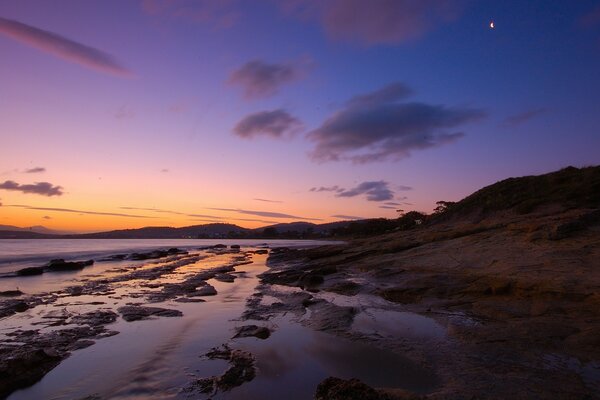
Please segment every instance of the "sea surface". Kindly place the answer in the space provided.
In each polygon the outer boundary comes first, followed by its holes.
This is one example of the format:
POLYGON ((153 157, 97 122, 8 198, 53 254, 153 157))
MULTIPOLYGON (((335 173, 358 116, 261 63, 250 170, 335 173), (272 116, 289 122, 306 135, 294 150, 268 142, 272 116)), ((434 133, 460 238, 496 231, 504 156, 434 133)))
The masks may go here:
POLYGON ((174 247, 187 250, 191 249, 204 248, 221 243, 227 245, 237 244, 249 247, 257 246, 280 247, 307 247, 336 242, 330 242, 310 240, 276 240, 254 239, 0 239, 0 273, 13 271, 21 268, 33 266, 40 266, 52 259, 62 258, 68 261, 102 258, 112 255, 148 251, 156 249, 166 249, 174 247))

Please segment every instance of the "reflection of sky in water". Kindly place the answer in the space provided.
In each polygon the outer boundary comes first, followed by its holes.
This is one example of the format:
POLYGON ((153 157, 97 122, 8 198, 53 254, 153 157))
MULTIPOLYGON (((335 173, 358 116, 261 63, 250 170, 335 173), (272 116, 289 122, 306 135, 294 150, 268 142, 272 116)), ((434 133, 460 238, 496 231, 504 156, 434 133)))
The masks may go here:
MULTIPOLYGON (((293 322, 286 316, 267 321, 238 321, 248 298, 254 293, 258 284, 256 275, 264 271, 266 256, 253 255, 254 263, 240 266, 237 270, 246 272, 232 283, 208 281, 217 288, 218 296, 205 297, 206 303, 178 303, 171 301, 149 305, 180 309, 185 315, 180 318, 166 318, 128 323, 120 319, 106 328, 119 331, 118 335, 99 340, 95 345, 75 352, 36 385, 15 393, 9 399, 53 398, 60 399, 82 398, 96 393, 111 399, 148 399, 189 398, 181 389, 197 378, 222 374, 229 367, 223 360, 207 360, 200 357, 211 348, 229 341, 236 326, 253 323, 270 327, 274 331, 270 339, 241 338, 230 342, 232 348, 244 348, 257 356, 258 378, 227 393, 215 395, 215 399, 285 398, 290 400, 312 398, 317 385, 328 376, 347 378, 356 377, 373 386, 402 388, 425 393, 437 385, 436 376, 402 356, 367 344, 354 342, 310 329, 293 322)), ((138 287, 143 279, 116 283, 116 293, 111 295, 68 297, 59 300, 54 304, 37 308, 14 319, 12 329, 20 323, 24 328, 49 313, 89 311, 98 308, 114 309, 128 302, 144 302, 144 298, 129 297, 143 291, 161 290, 138 287), (106 304, 95 306, 80 304, 100 300, 106 304)), ((380 322, 379 334, 437 333, 441 328, 429 319, 407 313, 387 313, 371 308, 368 314, 358 314, 353 329, 366 332, 380 322)), ((180 282, 191 274, 207 268, 229 264, 233 259, 231 255, 216 255, 182 267, 156 280, 146 281, 155 284, 180 282)), ((264 296, 262 302, 266 304, 276 301, 276 297, 264 296)), ((161 264, 153 260, 149 268, 161 264)), ((297 289, 286 288, 286 292, 296 292, 297 289)))

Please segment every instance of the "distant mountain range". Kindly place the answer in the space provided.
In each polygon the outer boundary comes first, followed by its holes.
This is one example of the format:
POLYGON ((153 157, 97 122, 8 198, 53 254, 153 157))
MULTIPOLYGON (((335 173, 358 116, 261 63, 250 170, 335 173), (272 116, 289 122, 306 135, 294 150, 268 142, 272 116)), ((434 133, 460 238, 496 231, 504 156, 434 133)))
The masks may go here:
POLYGON ((0 239, 55 238, 90 239, 167 239, 190 238, 300 238, 323 237, 331 236, 334 230, 345 227, 356 221, 340 221, 330 223, 318 224, 303 222, 282 223, 253 229, 244 228, 234 224, 216 223, 175 228, 171 227, 147 227, 136 229, 113 230, 104 232, 80 234, 73 234, 51 230, 42 226, 36 226, 27 228, 5 225, 0 225, 0 239))
POLYGON ((9 225, 0 225, 0 231, 27 232, 31 232, 41 234, 57 235, 58 234, 62 235, 63 234, 68 234, 72 232, 59 231, 50 229, 40 225, 36 226, 26 227, 20 227, 9 225))

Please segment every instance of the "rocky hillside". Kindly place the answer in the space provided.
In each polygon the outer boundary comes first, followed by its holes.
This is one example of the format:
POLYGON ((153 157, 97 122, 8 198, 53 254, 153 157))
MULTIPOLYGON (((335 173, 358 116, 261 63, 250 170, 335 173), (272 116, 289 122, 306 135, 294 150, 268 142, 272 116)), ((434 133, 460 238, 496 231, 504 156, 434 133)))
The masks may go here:
MULTIPOLYGON (((443 381, 438 390, 419 398, 436 399, 482 398, 547 399, 599 398, 600 380, 600 167, 568 168, 548 175, 508 179, 482 189, 414 228, 354 241, 346 246, 332 246, 310 250, 288 251, 273 255, 270 260, 273 270, 263 277, 264 281, 347 295, 374 295, 400 307, 435 319, 446 327, 449 340, 448 348, 442 357, 440 349, 424 349, 443 381)), ((383 346, 405 352, 403 338, 374 338, 383 346)))

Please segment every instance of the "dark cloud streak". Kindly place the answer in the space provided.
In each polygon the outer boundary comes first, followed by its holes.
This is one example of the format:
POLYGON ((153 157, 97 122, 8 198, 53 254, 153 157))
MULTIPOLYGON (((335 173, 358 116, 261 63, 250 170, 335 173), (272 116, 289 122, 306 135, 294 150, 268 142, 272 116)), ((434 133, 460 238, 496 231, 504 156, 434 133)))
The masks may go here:
POLYGON ((37 182, 34 184, 19 184, 16 182, 8 180, 0 184, 0 189, 12 191, 19 191, 26 194, 35 194, 47 196, 59 196, 63 195, 62 186, 55 186, 48 182, 37 182))
POLYGON ((51 32, 47 31, 13 20, 2 18, 0 16, 0 33, 17 41, 58 57, 101 72, 123 77, 126 77, 134 75, 130 71, 119 64, 111 55, 94 48, 87 46, 51 32))
POLYGON ((377 91, 356 97, 350 100, 345 107, 331 116, 319 127, 308 134, 308 139, 315 143, 315 149, 309 154, 313 160, 319 162, 348 160, 358 164, 391 159, 396 160, 409 156, 413 151, 430 148, 453 142, 464 136, 462 132, 452 131, 458 126, 484 118, 486 114, 483 110, 463 107, 451 107, 414 102, 406 103, 396 102, 409 93, 402 84, 393 83, 377 91))
POLYGON ((291 136, 298 132, 302 127, 302 123, 296 118, 292 116, 286 111, 281 109, 270 111, 264 111, 251 114, 245 117, 234 127, 233 132, 237 135, 243 138, 249 139, 261 136, 265 136, 273 138, 281 138, 285 136, 291 136))
POLYGON ((102 212, 79 210, 73 209, 59 208, 41 207, 37 207, 25 205, 5 205, 8 207, 16 207, 30 210, 47 211, 59 212, 72 213, 93 215, 125 217, 132 218, 153 219, 157 217, 138 215, 118 213, 102 212))
POLYGON ((377 202, 391 200, 394 198, 394 192, 389 187, 389 183, 384 181, 366 181, 353 188, 340 192, 335 195, 337 197, 355 197, 361 195, 365 195, 367 200, 377 202))
POLYGON ((243 94, 246 99, 255 99, 269 97, 277 93, 282 85, 289 83, 299 78, 301 74, 297 68, 291 64, 285 63, 269 63, 259 60, 253 60, 243 65, 238 69, 232 72, 228 80, 229 85, 239 86, 243 90, 243 94))

